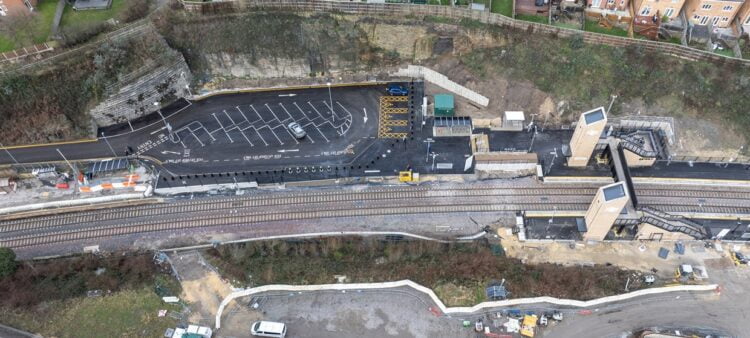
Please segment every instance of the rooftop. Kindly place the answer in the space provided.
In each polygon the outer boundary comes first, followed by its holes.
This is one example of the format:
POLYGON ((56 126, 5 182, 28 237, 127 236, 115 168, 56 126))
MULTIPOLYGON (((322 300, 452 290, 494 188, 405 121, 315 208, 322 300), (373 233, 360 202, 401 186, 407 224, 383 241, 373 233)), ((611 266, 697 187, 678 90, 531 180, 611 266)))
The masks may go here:
POLYGON ((586 124, 592 124, 606 119, 606 115, 603 107, 600 107, 593 110, 583 113, 586 124))
POLYGON ((438 108, 454 108, 454 100, 453 95, 447 94, 437 94, 434 96, 435 100, 435 107, 438 108))
POLYGON ((603 188, 603 192, 605 201, 610 201, 621 198, 627 196, 624 187, 624 183, 617 183, 603 188))

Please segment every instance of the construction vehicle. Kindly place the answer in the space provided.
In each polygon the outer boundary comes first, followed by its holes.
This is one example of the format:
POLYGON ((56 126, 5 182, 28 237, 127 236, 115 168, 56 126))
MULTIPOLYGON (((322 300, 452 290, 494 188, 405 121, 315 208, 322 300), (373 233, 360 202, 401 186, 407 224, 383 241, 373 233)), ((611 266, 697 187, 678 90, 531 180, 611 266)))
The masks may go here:
POLYGON ((735 251, 731 251, 731 257, 736 266, 737 265, 748 264, 748 257, 739 252, 735 251))
POLYGON ((675 272, 675 279, 676 279, 681 282, 686 282, 690 280, 694 280, 695 278, 694 271, 692 265, 686 264, 682 264, 680 265, 679 265, 675 272))
POLYGON ((538 318, 536 315, 525 315, 521 327, 520 332, 522 336, 527 337, 534 337, 538 318))
POLYGON ((409 171, 403 171, 399 172, 399 182, 407 182, 405 183, 412 182, 418 182, 419 180, 419 173, 415 173, 411 170, 407 170, 409 171))

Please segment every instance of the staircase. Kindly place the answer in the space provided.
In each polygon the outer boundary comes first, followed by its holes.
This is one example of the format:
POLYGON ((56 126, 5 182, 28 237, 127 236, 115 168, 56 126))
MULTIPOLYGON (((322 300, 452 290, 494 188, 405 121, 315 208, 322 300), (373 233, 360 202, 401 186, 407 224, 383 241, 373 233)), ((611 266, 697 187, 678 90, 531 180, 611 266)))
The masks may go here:
POLYGON ((682 216, 673 215, 650 207, 642 206, 637 209, 642 212, 643 216, 639 220, 640 223, 647 223, 662 229, 672 232, 681 232, 697 239, 703 239, 708 237, 708 233, 704 227, 700 224, 690 220, 682 216))

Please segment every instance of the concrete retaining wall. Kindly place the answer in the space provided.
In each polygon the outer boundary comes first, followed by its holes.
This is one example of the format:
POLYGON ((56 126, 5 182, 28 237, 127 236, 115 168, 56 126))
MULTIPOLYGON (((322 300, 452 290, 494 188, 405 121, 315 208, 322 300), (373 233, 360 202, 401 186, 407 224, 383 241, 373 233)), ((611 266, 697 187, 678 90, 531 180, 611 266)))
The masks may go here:
POLYGON ((132 193, 130 194, 122 194, 110 196, 79 199, 30 204, 12 207, 0 208, 0 214, 4 214, 44 209, 57 208, 73 206, 85 205, 133 199, 144 198, 145 194, 143 193, 132 193))
POLYGON ((391 74, 391 76, 403 77, 422 78, 427 81, 439 86, 455 94, 465 98, 482 106, 487 107, 489 102, 488 98, 473 91, 450 80, 448 77, 433 70, 422 66, 409 65, 407 68, 400 69, 396 72, 391 74))
POLYGON ((123 123, 154 112, 163 105, 171 102, 162 102, 169 98, 185 96, 191 73, 184 59, 181 57, 172 64, 145 71, 140 71, 132 76, 135 80, 125 78, 114 88, 110 89, 112 92, 108 98, 95 107, 89 112, 98 126, 100 127, 123 123), (137 77, 141 73, 146 73, 143 77, 137 77), (156 107, 153 103, 159 103, 156 107))
POLYGON ((708 285, 690 285, 645 289, 625 294, 584 301, 546 297, 526 298, 484 302, 471 307, 446 307, 432 290, 409 280, 404 280, 395 282, 375 283, 332 284, 300 286, 296 285, 269 285, 233 292, 222 301, 217 312, 215 320, 215 329, 221 329, 221 316, 226 306, 235 299, 260 293, 276 291, 291 291, 308 292, 328 290, 358 290, 408 287, 427 294, 443 313, 450 314, 470 314, 490 308, 546 303, 561 306, 584 308, 596 306, 608 303, 627 300, 642 296, 672 292, 686 291, 707 292, 715 291, 719 285, 714 284, 708 285))

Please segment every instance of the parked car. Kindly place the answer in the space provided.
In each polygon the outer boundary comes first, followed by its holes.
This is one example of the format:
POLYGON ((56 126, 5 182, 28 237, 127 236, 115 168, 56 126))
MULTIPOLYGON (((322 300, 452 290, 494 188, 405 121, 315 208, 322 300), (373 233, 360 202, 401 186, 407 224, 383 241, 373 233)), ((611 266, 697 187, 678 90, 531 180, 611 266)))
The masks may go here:
POLYGON ((389 95, 396 96, 403 96, 408 95, 408 90, 404 87, 400 85, 396 84, 389 84, 387 88, 387 91, 389 95))
POLYGON ((287 126, 290 132, 298 139, 305 138, 306 134, 305 130, 297 123, 296 122, 292 122, 287 126))
POLYGON ((266 337, 284 338, 288 329, 284 323, 265 321, 259 321, 252 324, 251 329, 251 334, 255 336, 266 337))

